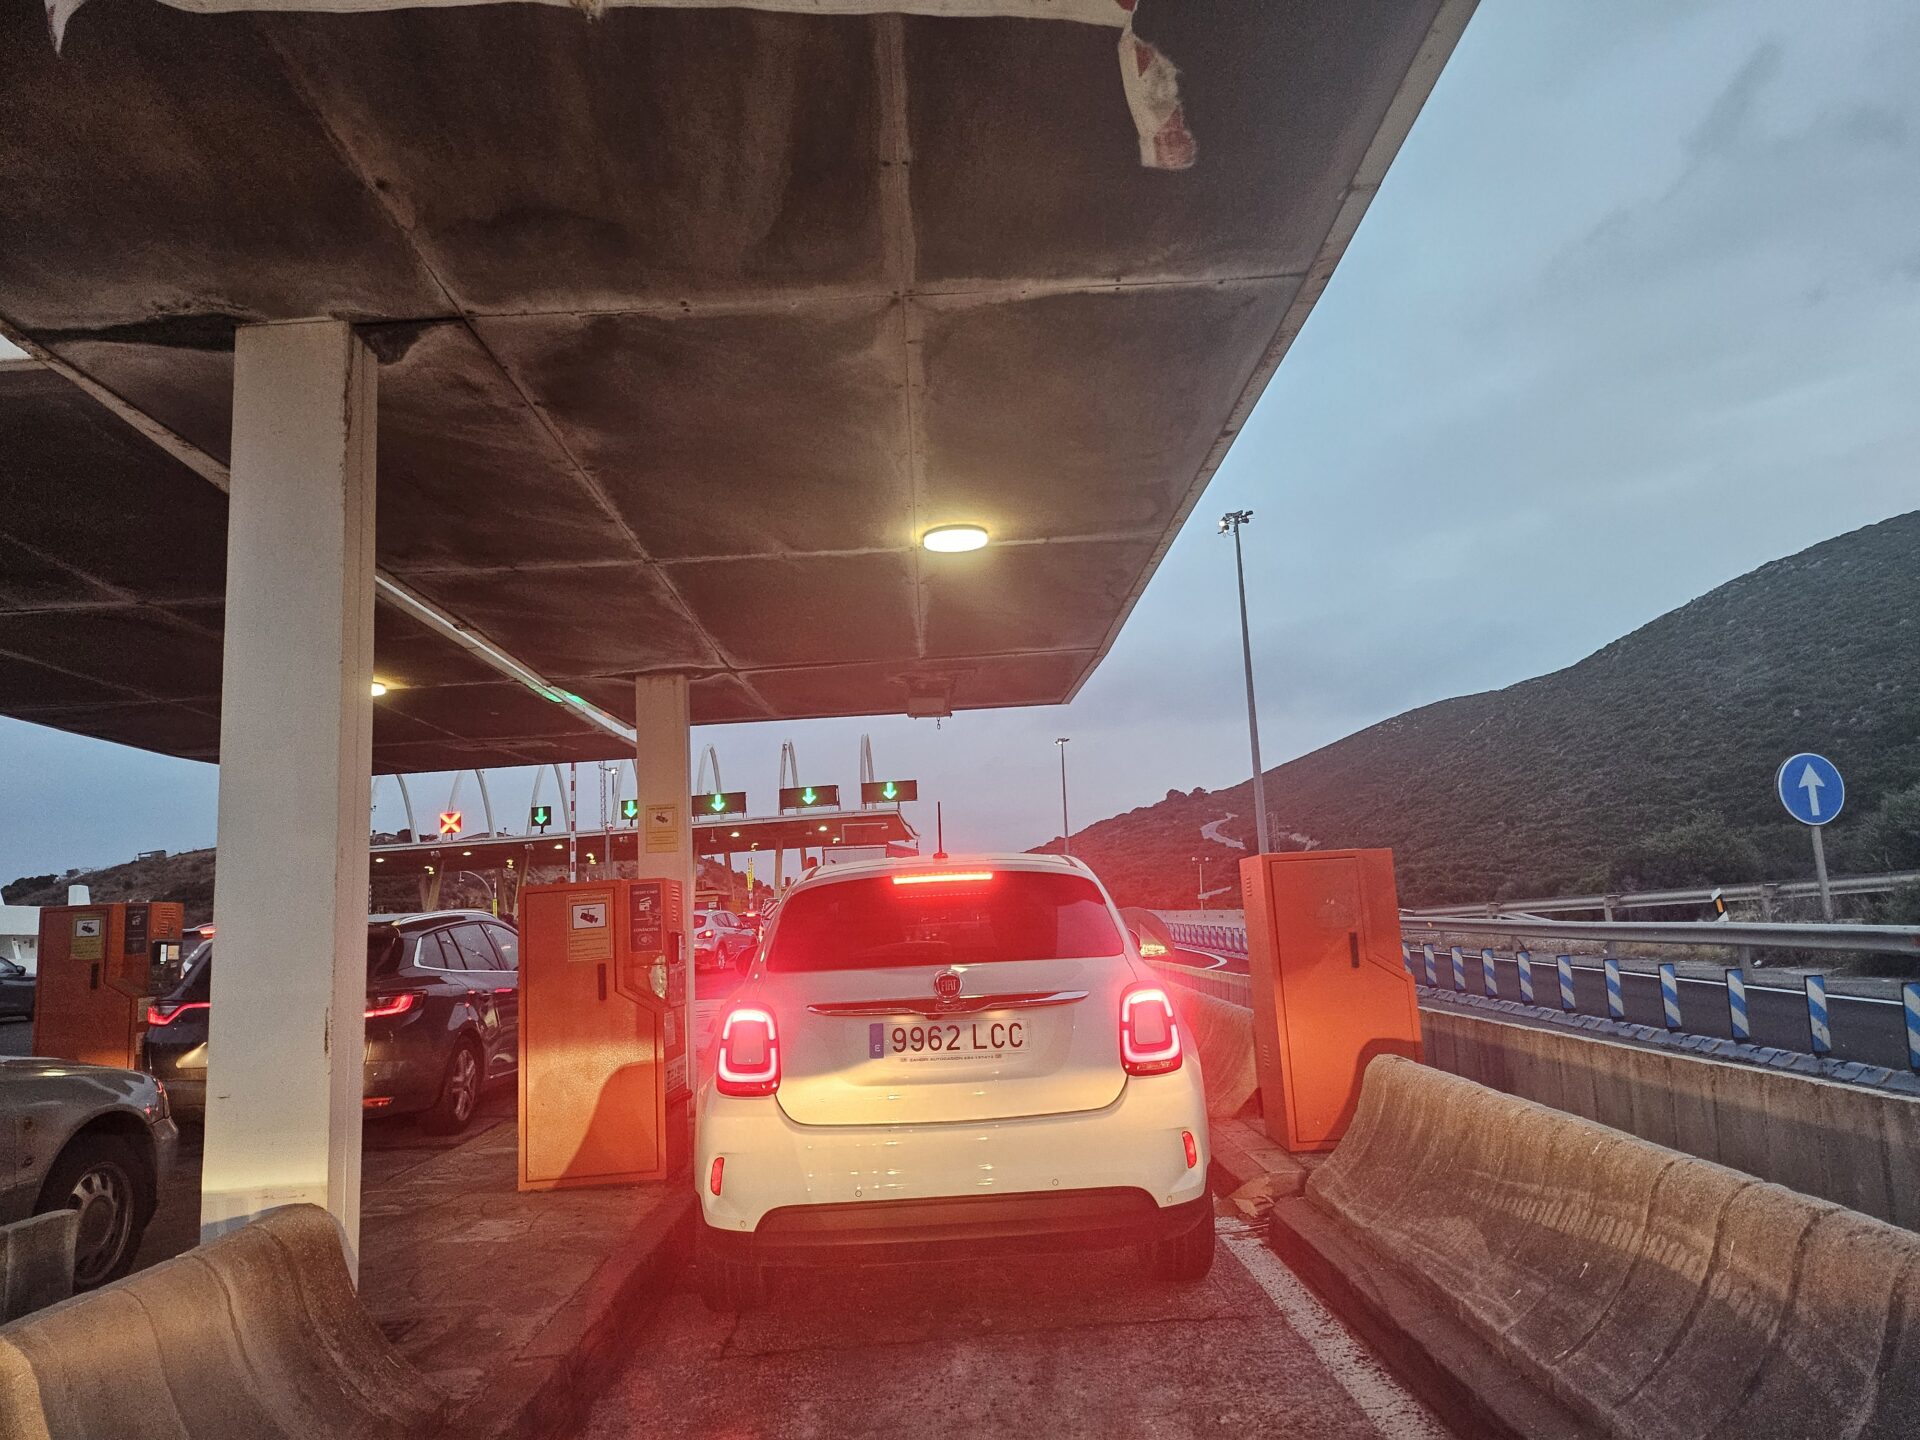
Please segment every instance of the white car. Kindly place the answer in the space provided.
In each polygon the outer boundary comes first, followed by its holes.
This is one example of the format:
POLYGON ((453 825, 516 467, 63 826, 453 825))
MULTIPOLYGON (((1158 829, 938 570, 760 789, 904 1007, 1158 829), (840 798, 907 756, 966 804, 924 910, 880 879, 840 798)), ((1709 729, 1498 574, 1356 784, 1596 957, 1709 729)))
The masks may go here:
POLYGON ((742 986, 727 1002, 698 1100, 695 1181, 702 1210, 700 1274, 707 1303, 724 1310, 758 1303, 768 1267, 843 1259, 849 1246, 891 1260, 916 1260, 980 1249, 1137 1245, 1150 1269, 1168 1279, 1198 1280, 1208 1272, 1214 1249, 1206 1108, 1198 1058, 1184 1040, 1162 980, 1141 961, 1108 894, 1083 863, 1055 856, 1017 855, 843 863, 821 868, 790 890, 742 986))

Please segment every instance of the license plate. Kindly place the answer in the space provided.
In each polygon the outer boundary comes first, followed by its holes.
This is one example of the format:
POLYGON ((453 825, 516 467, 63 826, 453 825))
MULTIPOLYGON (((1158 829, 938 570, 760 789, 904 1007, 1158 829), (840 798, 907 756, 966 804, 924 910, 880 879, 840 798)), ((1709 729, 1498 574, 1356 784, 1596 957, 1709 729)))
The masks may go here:
POLYGON ((1021 1049, 1028 1039, 1028 1022, 1021 1020, 970 1020, 954 1022, 929 1022, 913 1024, 874 1022, 869 1025, 869 1058, 939 1059, 944 1058, 990 1057, 1021 1049))

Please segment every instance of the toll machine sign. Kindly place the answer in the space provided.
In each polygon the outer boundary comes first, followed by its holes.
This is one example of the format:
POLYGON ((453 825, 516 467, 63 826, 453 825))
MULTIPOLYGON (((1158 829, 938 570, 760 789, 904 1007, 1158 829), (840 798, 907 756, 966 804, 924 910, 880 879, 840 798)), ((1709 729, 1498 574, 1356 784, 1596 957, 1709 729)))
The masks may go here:
POLYGON ((779 808, 784 811, 797 809, 820 808, 838 809, 840 802, 838 785, 783 787, 779 793, 779 808))
POLYGON ((865 806, 896 804, 917 800, 917 780, 864 781, 861 786, 861 803, 865 806))
POLYGON ((691 802, 691 813, 697 816, 718 817, 745 813, 747 808, 746 791, 714 791, 693 796, 691 802))

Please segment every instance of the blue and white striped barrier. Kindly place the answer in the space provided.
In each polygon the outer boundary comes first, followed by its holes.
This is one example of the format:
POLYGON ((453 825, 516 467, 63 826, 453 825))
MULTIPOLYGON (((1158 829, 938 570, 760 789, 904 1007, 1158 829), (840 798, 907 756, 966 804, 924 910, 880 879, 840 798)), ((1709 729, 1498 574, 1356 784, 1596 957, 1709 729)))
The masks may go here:
POLYGON ((1438 983, 1436 966, 1435 947, 1429 943, 1422 946, 1425 979, 1425 983, 1431 988, 1437 988, 1438 983))
POLYGON ((1812 1051, 1816 1056, 1830 1054, 1832 1047, 1830 1021, 1824 976, 1810 975, 1806 978, 1805 987, 1812 1051))
POLYGON ((1920 1072, 1920 983, 1909 982, 1903 985, 1902 990, 1908 1053, 1910 1068, 1920 1072))
POLYGON ((1466 981, 1462 946, 1453 946, 1450 950, 1452 982, 1454 990, 1463 992, 1466 990, 1466 981))
POLYGON ((1494 953, 1491 948, 1483 948, 1481 953, 1483 986, 1484 994, 1490 997, 1497 997, 1499 993, 1498 982, 1494 953))
POLYGON ((1604 967, 1607 1008, 1610 1019, 1619 1020, 1625 1019, 1625 1011, 1620 969, 1618 961, 1612 958, 1606 958, 1603 963, 1604 967))
POLYGON ((1574 984, 1574 976, 1570 955, 1562 954, 1556 957, 1556 963, 1561 1007, 1563 1011, 1571 1013, 1577 1008, 1574 984))
POLYGON ((1659 965, 1659 978, 1664 1020, 1667 1030, 1674 1031, 1681 1029, 1682 1025, 1677 971, 1674 963, 1668 962, 1659 965))
POLYGON ((1730 968, 1725 971, 1731 1036, 1736 1041, 1744 1043, 1752 1039, 1745 980, 1743 970, 1739 968, 1730 968))
POLYGON ((1531 1005, 1535 1003, 1535 992, 1531 956, 1527 950, 1519 950, 1515 956, 1519 987, 1522 1002, 1531 1005))
POLYGON ((1407 943, 1402 941, 1400 945, 1403 967, 1410 978, 1416 978, 1410 949, 1407 943))

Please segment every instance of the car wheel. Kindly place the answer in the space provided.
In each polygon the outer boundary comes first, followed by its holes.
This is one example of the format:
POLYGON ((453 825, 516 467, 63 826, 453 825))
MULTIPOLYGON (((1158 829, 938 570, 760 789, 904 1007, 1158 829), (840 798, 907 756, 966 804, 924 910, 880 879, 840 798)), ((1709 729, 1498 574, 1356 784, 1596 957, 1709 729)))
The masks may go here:
POLYGON ((1210 1202, 1202 1222, 1183 1234, 1145 1246, 1148 1266, 1155 1278, 1182 1283, 1192 1283, 1204 1279, 1211 1269, 1215 1252, 1215 1218, 1210 1202))
POLYGON ((766 1266, 730 1260, 720 1255, 708 1240, 703 1225, 696 1259, 702 1300, 708 1309, 717 1313, 735 1313, 759 1308, 765 1302, 767 1291, 766 1266))
POLYGON ((35 1213, 48 1213, 64 1208, 79 1212, 74 1267, 74 1290, 89 1290, 124 1276, 131 1267, 146 1227, 149 1207, 143 1201, 146 1169, 132 1143, 116 1135, 85 1135, 72 1140, 56 1160, 41 1191, 35 1213))
POLYGON ((458 1045, 449 1059, 438 1100, 421 1120, 421 1128, 430 1134, 449 1135, 461 1133, 468 1127, 478 1107, 482 1080, 480 1055, 477 1047, 468 1040, 458 1045))

